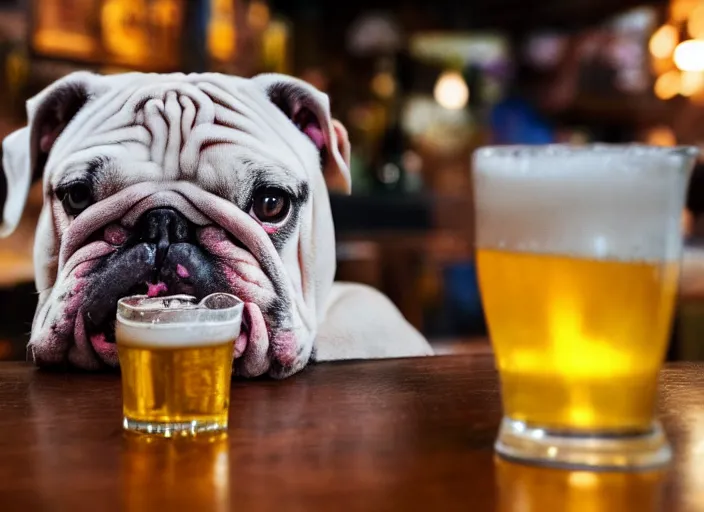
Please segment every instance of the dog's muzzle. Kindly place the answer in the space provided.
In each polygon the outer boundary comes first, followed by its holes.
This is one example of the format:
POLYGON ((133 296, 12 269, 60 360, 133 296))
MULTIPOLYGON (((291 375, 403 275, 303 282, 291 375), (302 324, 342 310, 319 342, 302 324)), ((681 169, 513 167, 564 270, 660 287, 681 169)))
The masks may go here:
POLYGON ((114 343, 114 323, 116 303, 121 297, 138 294, 152 296, 183 294, 193 295, 199 298, 228 288, 224 275, 218 268, 216 260, 199 239, 199 228, 175 209, 162 207, 149 210, 142 215, 131 232, 117 224, 110 224, 103 229, 103 239, 116 246, 114 252, 97 264, 92 272, 92 288, 88 294, 84 310, 84 321, 88 336, 96 350, 103 342, 114 343))
POLYGON ((39 365, 63 364, 67 361, 78 367, 95 369, 118 365, 114 328, 117 301, 122 297, 138 294, 154 296, 186 294, 199 299, 216 292, 232 293, 245 303, 242 332, 235 346, 235 372, 246 377, 267 374, 278 377, 290 375, 304 366, 310 356, 314 331, 308 325, 307 311, 302 307, 279 255, 267 234, 255 220, 233 204, 187 183, 149 183, 131 187, 90 207, 79 215, 63 236, 57 280, 47 294, 41 295, 30 342, 30 351, 39 365))

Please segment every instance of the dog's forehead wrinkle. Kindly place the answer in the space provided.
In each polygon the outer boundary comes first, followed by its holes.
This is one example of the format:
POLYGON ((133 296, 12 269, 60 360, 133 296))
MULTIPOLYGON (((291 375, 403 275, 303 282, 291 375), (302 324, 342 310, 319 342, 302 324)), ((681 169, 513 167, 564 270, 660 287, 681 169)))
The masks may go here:
POLYGON ((110 128, 111 124, 116 122, 121 123, 123 116, 119 115, 124 105, 126 97, 127 91, 119 89, 107 92, 101 96, 93 97, 86 104, 77 114, 64 132, 69 140, 81 140, 96 133, 100 133, 110 128))
POLYGON ((144 143, 149 140, 148 132, 142 127, 133 125, 126 127, 120 127, 111 132, 106 131, 95 133, 83 138, 74 141, 62 149, 61 153, 56 155, 56 157, 51 159, 50 166, 56 162, 58 166, 66 167, 68 162, 79 162, 79 165, 85 165, 86 162, 100 156, 118 156, 121 145, 131 142, 137 142, 144 143))
POLYGON ((67 158, 61 161, 57 167, 49 172, 49 181, 51 186, 55 188, 61 184, 76 178, 81 175, 86 176, 91 175, 95 177, 99 176, 108 166, 111 161, 124 158, 129 150, 122 145, 112 144, 90 147, 76 151, 67 158))
MULTIPOLYGON (((198 84, 199 89, 207 96, 214 106, 218 106, 237 111, 238 107, 243 103, 237 99, 237 95, 232 91, 228 91, 214 84, 210 84, 207 82, 202 82, 198 84)), ((239 92, 239 89, 235 89, 235 92, 239 92)))
MULTIPOLYGON (((261 89, 249 86, 243 87, 239 90, 237 95, 230 94, 230 104, 216 108, 217 117, 216 121, 227 125, 249 134, 256 144, 262 140, 278 140, 275 154, 285 154, 290 159, 296 158, 295 152, 289 147, 287 138, 291 136, 296 137, 297 131, 293 125, 269 99, 261 89), (271 124, 272 118, 278 121, 271 124), (294 129, 293 133, 289 130, 294 129)), ((269 146, 263 149, 270 152, 271 147, 269 146)))
MULTIPOLYGON (((281 115, 278 108, 270 102, 263 91, 248 80, 206 76, 174 74, 147 80, 143 75, 135 75, 134 85, 126 85, 125 81, 116 82, 121 91, 112 91, 92 100, 91 110, 106 118, 82 136, 71 138, 72 143, 83 147, 67 148, 64 159, 82 159, 97 149, 90 143, 101 144, 100 151, 115 154, 113 147, 125 146, 129 142, 131 151, 135 151, 135 144, 144 146, 150 160, 161 166, 164 180, 184 179, 223 189, 223 180, 234 188, 241 175, 234 173, 232 162, 238 163, 238 153, 253 155, 249 159, 266 173, 292 187, 297 186, 296 173, 288 169, 303 170, 305 174, 318 167, 317 152, 312 148, 295 152, 291 139, 309 141, 289 122, 271 124, 272 111, 281 115), (225 174, 224 179, 213 175, 221 172, 225 174)), ((128 160, 137 155, 114 155, 120 160, 128 160)), ((82 115, 84 128, 93 123, 82 115)))

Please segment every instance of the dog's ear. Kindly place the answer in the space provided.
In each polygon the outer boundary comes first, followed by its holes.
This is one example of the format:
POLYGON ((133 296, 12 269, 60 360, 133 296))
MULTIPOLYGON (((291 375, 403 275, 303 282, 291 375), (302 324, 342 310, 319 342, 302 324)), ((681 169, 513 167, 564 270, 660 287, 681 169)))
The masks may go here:
POLYGON ((263 88, 271 101, 305 134, 309 137, 321 153, 322 169, 329 190, 341 193, 349 194, 351 190, 350 163, 350 145, 346 129, 339 121, 332 119, 328 96, 306 82, 286 75, 276 74, 260 74, 252 80, 263 88))
POLYGON ((27 102, 27 126, 12 133, 2 141, 2 170, 5 180, 5 198, 2 222, 0 226, 0 237, 7 237, 15 230, 22 215, 31 184, 43 176, 44 168, 53 145, 71 120, 85 104, 91 96, 91 84, 97 75, 84 72, 75 72, 55 82, 27 102))
POLYGON ((0 237, 7 237, 15 230, 18 224, 29 193, 31 178, 29 159, 29 128, 25 127, 10 134, 3 140, 2 151, 3 196, 0 200, 4 200, 2 223, 0 227, 0 237))

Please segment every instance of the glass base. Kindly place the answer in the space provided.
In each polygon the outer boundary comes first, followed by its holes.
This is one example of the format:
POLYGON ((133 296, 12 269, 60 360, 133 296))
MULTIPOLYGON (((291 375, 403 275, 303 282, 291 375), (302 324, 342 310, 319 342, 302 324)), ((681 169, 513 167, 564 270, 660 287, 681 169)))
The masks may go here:
POLYGON ((156 435, 160 435, 164 437, 189 436, 193 436, 198 434, 219 432, 227 430, 227 422, 195 420, 187 422, 147 422, 134 420, 123 416, 123 428, 128 431, 156 435))
POLYGON ((642 434, 628 435, 588 434, 565 431, 553 431, 546 429, 533 427, 523 422, 504 417, 495 446, 497 453, 509 460, 528 462, 541 465, 571 469, 636 470, 654 469, 667 465, 672 457, 671 449, 659 422, 655 421, 650 431, 642 434))

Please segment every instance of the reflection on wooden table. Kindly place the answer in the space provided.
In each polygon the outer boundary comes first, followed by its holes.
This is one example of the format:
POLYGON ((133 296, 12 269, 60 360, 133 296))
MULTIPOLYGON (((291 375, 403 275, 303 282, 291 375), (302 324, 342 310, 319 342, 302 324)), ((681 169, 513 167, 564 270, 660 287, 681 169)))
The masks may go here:
POLYGON ((133 512, 152 512, 159 509, 170 510, 174 509, 223 512, 230 510, 230 489, 229 442, 226 434, 205 436, 189 439, 167 439, 148 435, 125 434, 121 462, 122 498, 124 502, 124 509, 133 512))
POLYGON ((0 362, 0 511, 142 511, 158 512, 230 510, 266 512, 418 511, 501 512, 696 512, 704 511, 704 363, 668 363, 661 375, 659 415, 675 453, 661 493, 659 476, 652 479, 647 473, 623 474, 568 472, 497 463, 492 449, 502 412, 497 375, 491 356, 469 355, 312 365, 291 379, 276 382, 266 379, 234 380, 231 400, 229 437, 207 445, 179 446, 164 439, 143 443, 126 438, 121 428, 122 408, 120 377, 115 373, 76 373, 36 371, 30 364, 0 362))
POLYGON ((663 493, 666 472, 636 472, 632 473, 572 471, 516 464, 496 457, 495 464, 498 499, 498 511, 503 512, 646 512, 663 510, 663 493))

